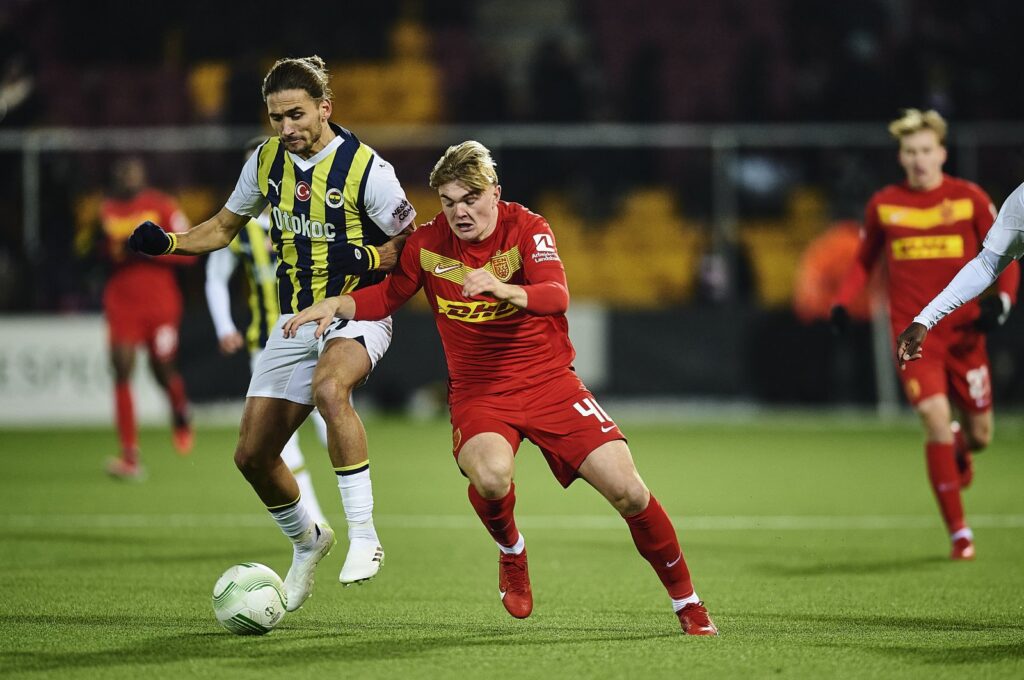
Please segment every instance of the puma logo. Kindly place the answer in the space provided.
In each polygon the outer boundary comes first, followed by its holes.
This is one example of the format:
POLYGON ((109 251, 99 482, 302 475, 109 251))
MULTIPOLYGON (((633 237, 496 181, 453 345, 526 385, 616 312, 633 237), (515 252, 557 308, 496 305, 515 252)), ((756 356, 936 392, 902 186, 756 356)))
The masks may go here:
POLYGON ((272 180, 268 178, 268 185, 269 185, 274 188, 274 189, 277 193, 279 197, 280 195, 280 185, 281 181, 275 182, 272 180))

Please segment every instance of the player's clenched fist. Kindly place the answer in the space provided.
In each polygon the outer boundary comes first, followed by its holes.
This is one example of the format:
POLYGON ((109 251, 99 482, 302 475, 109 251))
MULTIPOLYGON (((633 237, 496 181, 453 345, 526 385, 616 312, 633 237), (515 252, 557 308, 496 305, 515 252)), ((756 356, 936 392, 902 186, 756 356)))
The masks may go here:
POLYGON ((927 335, 928 331, 926 327, 920 323, 914 322, 901 333, 897 341, 897 359, 901 368, 904 366, 907 361, 913 361, 919 359, 922 355, 922 346, 927 335))
POLYGON ((128 241, 128 246, 130 250, 152 256, 166 255, 173 250, 175 243, 174 237, 152 221, 147 220, 135 228, 128 241))

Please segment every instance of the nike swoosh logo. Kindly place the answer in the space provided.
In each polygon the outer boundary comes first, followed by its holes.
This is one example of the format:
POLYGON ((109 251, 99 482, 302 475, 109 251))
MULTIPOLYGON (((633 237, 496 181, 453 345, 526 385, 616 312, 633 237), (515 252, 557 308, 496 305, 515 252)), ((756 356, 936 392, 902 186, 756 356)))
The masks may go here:
POLYGON ((668 568, 670 568, 674 566, 680 561, 682 557, 681 552, 680 554, 675 560, 671 562, 667 562, 665 566, 668 568))
POLYGON ((614 423, 613 425, 605 426, 601 427, 601 432, 604 433, 610 432, 611 430, 615 428, 615 427, 614 423))
POLYGON ((461 263, 456 265, 446 267, 442 267, 439 265, 435 266, 433 273, 439 275, 452 271, 461 267, 461 263))

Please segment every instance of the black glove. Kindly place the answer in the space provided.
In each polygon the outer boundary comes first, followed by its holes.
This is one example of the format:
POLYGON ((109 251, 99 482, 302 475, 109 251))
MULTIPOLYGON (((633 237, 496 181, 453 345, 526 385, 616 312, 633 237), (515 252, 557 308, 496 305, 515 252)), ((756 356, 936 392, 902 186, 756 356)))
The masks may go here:
POLYGON ((850 316, 845 306, 841 305, 836 305, 831 308, 829 324, 833 334, 839 336, 845 334, 850 324, 850 316))
POLYGON ((1008 317, 1010 311, 1008 305, 1004 305, 1004 300, 1001 295, 995 294, 981 299, 978 304, 981 313, 974 323, 974 327, 979 331, 987 333, 1003 325, 1008 317))
POLYGON ((147 220, 136 227, 128 240, 128 248, 135 252, 153 256, 165 255, 173 248, 174 240, 169 233, 153 222, 147 220))

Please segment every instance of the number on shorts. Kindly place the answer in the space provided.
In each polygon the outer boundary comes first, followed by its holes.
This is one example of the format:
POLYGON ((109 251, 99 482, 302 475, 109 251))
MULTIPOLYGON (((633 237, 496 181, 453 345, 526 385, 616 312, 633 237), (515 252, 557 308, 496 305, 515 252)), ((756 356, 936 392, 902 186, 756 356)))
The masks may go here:
POLYGON ((984 404, 987 400, 990 394, 989 375, 987 366, 982 366, 976 369, 968 370, 965 375, 968 385, 970 397, 975 400, 978 404, 984 404))
POLYGON ((611 422, 610 416, 592 399, 588 397, 579 402, 573 404, 574 408, 584 417, 595 416, 600 423, 611 422))

